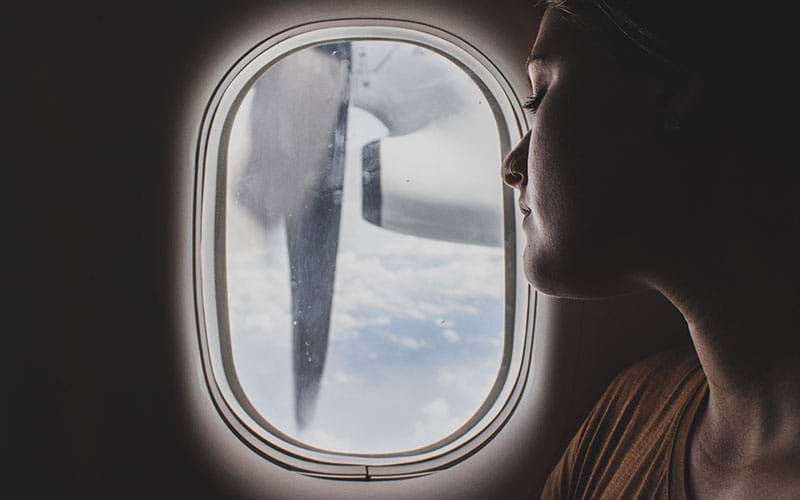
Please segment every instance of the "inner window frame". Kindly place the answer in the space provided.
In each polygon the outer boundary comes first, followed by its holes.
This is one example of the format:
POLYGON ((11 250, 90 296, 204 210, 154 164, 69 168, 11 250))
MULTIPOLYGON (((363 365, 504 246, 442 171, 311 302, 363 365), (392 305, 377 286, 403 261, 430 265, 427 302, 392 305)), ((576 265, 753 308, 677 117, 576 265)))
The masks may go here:
POLYGON ((251 449, 270 461, 311 476, 341 479, 369 479, 414 477, 452 466, 475 453, 500 431, 517 405, 528 378, 532 354, 535 290, 528 286, 519 264, 524 246, 516 234, 520 219, 510 187, 503 187, 504 236, 514 242, 505 246, 506 297, 505 338, 503 360, 498 377, 504 383, 496 384, 479 410, 464 426, 443 440, 420 449, 390 454, 345 454, 316 449, 293 440, 261 418, 238 387, 230 382, 230 345, 222 339, 228 336, 225 240, 226 173, 225 168, 226 145, 234 110, 257 78, 274 62, 302 49, 345 40, 354 41, 382 40, 414 44, 442 55, 466 72, 487 96, 497 120, 502 155, 506 155, 527 129, 525 114, 511 86, 496 67, 479 51, 454 35, 424 24, 380 19, 348 19, 307 24, 281 33, 261 43, 238 61, 223 78, 206 108, 197 151, 194 238, 195 301, 200 349, 205 380, 212 401, 228 427, 251 449))

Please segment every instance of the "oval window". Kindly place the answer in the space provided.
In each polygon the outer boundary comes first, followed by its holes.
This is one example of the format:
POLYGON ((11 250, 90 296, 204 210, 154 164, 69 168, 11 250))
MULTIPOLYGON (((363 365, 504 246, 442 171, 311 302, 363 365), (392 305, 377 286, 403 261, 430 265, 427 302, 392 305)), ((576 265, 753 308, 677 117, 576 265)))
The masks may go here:
POLYGON ((208 137, 209 164, 206 172, 202 240, 203 278, 215 314, 206 316, 214 377, 237 414, 252 429, 292 449, 349 457, 409 456, 437 450, 489 421, 518 373, 520 343, 513 332, 518 331, 514 215, 498 174, 499 163, 513 138, 499 100, 469 68, 437 48, 408 40, 374 39, 364 36, 312 43, 250 62, 221 100, 208 137))

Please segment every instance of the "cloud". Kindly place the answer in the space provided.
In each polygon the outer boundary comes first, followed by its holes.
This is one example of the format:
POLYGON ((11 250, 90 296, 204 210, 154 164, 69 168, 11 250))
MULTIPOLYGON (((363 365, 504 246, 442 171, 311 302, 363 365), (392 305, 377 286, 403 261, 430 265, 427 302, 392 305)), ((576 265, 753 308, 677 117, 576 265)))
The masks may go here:
POLYGON ((442 332, 444 336, 449 342, 458 342, 462 339, 461 338, 454 330, 449 329, 446 329, 442 332))
POLYGON ((388 339, 393 342, 406 348, 413 350, 418 350, 429 346, 424 340, 419 340, 409 335, 405 335, 399 336, 391 333, 387 335, 388 339))
POLYGON ((440 429, 446 428, 453 432, 464 423, 467 419, 463 417, 453 415, 447 401, 443 398, 438 398, 426 404, 420 408, 417 418, 413 426, 414 440, 420 442, 431 442, 441 438, 437 434, 441 433, 440 429))

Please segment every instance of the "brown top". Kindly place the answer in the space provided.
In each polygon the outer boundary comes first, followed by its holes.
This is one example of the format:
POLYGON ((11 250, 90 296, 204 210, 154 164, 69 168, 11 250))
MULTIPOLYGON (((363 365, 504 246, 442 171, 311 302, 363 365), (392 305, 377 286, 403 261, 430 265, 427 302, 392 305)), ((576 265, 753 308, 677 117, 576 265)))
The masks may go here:
POLYGON ((685 461, 690 428, 699 408, 706 398, 707 382, 694 353, 666 352, 651 357, 625 370, 612 382, 574 438, 546 482, 541 497, 546 499, 686 499, 685 474, 685 461))

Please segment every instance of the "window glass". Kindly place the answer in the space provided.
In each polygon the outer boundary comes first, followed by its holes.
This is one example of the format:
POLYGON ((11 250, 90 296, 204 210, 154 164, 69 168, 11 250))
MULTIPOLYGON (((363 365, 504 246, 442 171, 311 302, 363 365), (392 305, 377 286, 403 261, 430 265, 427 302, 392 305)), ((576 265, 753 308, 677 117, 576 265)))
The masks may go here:
POLYGON ((429 446, 455 433, 480 411, 496 384, 504 361, 506 308, 503 197, 498 168, 502 152, 492 104, 466 71, 443 55, 411 43, 375 40, 331 43, 295 51, 264 69, 253 81, 231 118, 225 155, 224 248, 228 333, 226 350, 247 408, 278 432, 306 446, 336 453, 376 454, 397 453, 429 446))

